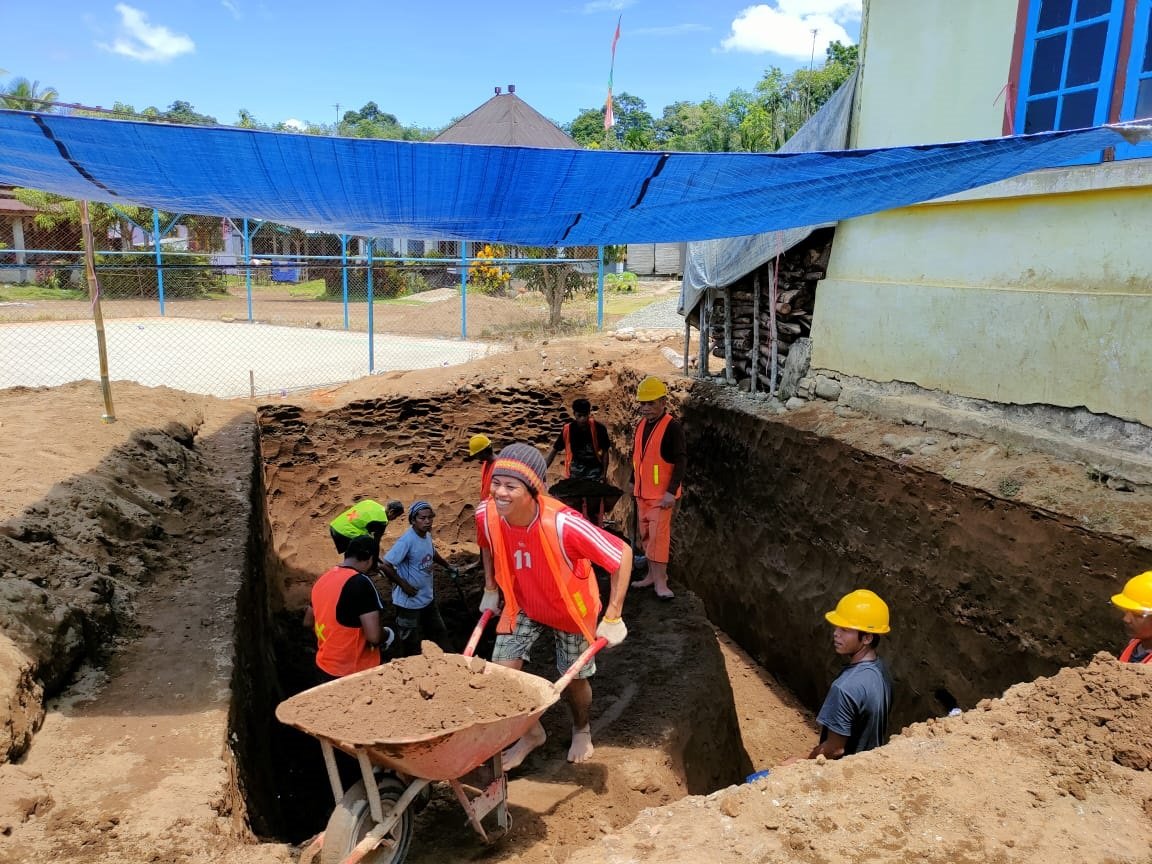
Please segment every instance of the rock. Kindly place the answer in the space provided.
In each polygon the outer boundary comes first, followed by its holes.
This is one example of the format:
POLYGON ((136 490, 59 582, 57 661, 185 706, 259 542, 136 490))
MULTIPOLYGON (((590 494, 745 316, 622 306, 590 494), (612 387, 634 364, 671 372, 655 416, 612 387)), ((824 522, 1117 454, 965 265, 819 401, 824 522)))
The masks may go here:
POLYGON ((894 434, 885 434, 881 440, 882 445, 894 450, 899 448, 903 441, 901 437, 894 434))
POLYGON ((861 412, 844 405, 837 405, 834 411, 834 415, 844 418, 858 418, 862 416, 861 412))
POLYGON ((746 393, 751 391, 751 378, 746 378, 738 381, 738 389, 746 393))
POLYGON ((728 795, 721 800, 719 808, 724 815, 733 818, 739 816, 741 809, 739 801, 735 795, 728 795))
POLYGON ((925 422, 923 418, 920 418, 910 414, 902 417, 902 422, 907 425, 918 426, 923 426, 925 422))
POLYGON ((825 400, 834 401, 838 400, 842 388, 840 382, 821 375, 817 376, 814 391, 817 397, 825 400))
POLYGON ((784 368, 781 378, 779 394, 782 400, 786 400, 796 395, 799 380, 808 374, 810 365, 812 346, 812 340, 807 337, 802 337, 793 342, 785 361, 784 368))
POLYGON ((625 327, 617 330, 613 334, 616 339, 620 341, 631 341, 635 339, 636 335, 635 328, 629 327, 625 327))
POLYGON ((935 456, 940 455, 944 449, 934 444, 924 444, 926 445, 920 448, 920 454, 926 456, 935 456))
POLYGON ((807 404, 807 400, 795 396, 786 400, 784 407, 788 410, 793 410, 802 407, 807 404))
POLYGON ((912 436, 903 440, 896 449, 899 453, 910 454, 922 446, 924 442, 922 438, 918 436, 912 436))
POLYGON ((662 355, 674 368, 683 369, 683 355, 670 347, 665 346, 660 349, 662 355))

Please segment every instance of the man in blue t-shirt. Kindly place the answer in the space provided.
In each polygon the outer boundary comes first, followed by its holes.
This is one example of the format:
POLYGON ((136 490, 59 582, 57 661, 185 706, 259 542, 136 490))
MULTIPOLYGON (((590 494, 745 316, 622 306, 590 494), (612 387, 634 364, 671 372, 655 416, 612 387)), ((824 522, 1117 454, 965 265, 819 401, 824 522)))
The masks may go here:
POLYGON ((433 564, 451 569, 449 563, 435 550, 430 534, 435 514, 428 502, 416 501, 409 509, 408 515, 410 527, 395 543, 380 562, 380 570, 394 585, 392 599, 396 612, 397 656, 412 656, 420 653, 420 642, 425 639, 435 642, 444 651, 453 651, 446 628, 434 599, 433 564))
MULTIPOLYGON (((828 759, 837 759, 879 747, 888 741, 888 720, 891 703, 891 683, 885 663, 875 653, 881 635, 890 632, 888 607, 880 597, 868 590, 856 590, 844 596, 833 611, 824 616, 834 626, 833 643, 836 653, 847 660, 847 664, 834 681, 816 719, 821 730, 819 742, 805 758, 813 759, 822 756, 828 759)), ((788 762, 798 761, 798 756, 788 762)))

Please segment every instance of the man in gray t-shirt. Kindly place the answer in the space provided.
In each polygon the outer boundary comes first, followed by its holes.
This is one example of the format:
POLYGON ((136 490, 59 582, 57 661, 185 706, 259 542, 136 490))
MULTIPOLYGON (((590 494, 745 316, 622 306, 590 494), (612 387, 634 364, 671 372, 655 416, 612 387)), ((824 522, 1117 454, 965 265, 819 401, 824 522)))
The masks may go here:
POLYGON ((821 729, 819 742, 807 756, 811 760, 821 755, 831 760, 866 751, 882 745, 888 741, 888 720, 891 703, 891 683, 885 664, 877 657, 876 650, 881 635, 890 632, 888 607, 880 597, 868 590, 856 590, 842 598, 834 611, 827 613, 825 617, 834 626, 833 643, 836 653, 847 660, 847 664, 834 681, 817 717, 821 729))

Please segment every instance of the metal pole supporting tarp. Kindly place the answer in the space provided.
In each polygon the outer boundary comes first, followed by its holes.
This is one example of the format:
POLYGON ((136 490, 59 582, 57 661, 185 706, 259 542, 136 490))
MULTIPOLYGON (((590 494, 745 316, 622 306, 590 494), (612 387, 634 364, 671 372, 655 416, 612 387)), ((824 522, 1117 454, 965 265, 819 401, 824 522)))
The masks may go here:
POLYGON ((243 223, 243 237, 245 261, 245 271, 247 302, 248 320, 253 321, 252 291, 251 256, 251 239, 249 229, 249 222, 248 218, 244 218, 243 223))
POLYGON ((157 276, 159 311, 161 317, 165 317, 165 295, 161 248, 161 236, 159 210, 153 208, 153 237, 157 276))
POLYGON ((374 374, 374 298, 373 269, 374 243, 373 237, 366 240, 367 266, 367 294, 368 350, 369 354, 368 363, 369 374, 374 374))
POLYGON ((604 246, 597 246, 597 330, 602 331, 604 323, 604 246))
POLYGON ((467 340, 467 241, 460 241, 460 282, 461 304, 461 336, 462 340, 467 340))
POLYGON ((341 246, 342 297, 343 303, 343 321, 345 331, 349 330, 349 310, 348 283, 347 234, 340 234, 341 246))

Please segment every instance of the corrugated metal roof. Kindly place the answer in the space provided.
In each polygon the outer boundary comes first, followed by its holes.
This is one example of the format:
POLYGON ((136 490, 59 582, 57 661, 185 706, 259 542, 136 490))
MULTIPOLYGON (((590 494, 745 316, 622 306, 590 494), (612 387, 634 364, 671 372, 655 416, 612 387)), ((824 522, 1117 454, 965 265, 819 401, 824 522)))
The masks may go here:
POLYGON ((433 142, 504 146, 518 146, 563 149, 581 149, 577 143, 549 120, 513 93, 496 94, 472 112, 434 138, 433 142))

